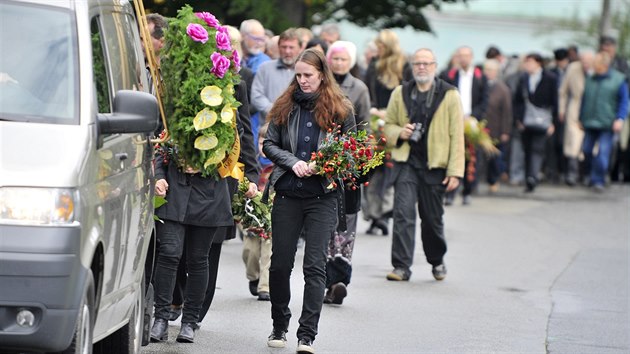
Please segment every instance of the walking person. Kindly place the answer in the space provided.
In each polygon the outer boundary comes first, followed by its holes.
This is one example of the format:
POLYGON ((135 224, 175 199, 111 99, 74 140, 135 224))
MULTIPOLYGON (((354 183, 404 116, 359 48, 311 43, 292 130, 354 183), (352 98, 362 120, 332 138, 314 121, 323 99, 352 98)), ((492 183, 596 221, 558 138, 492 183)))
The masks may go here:
POLYGON ((543 68, 543 59, 538 53, 531 53, 526 56, 524 64, 526 73, 522 75, 515 95, 514 110, 514 117, 520 130, 525 154, 526 178, 526 192, 533 192, 539 182, 539 176, 545 155, 546 139, 554 133, 553 121, 557 118, 558 106, 558 90, 557 79, 554 74, 543 68))
POLYGON ((177 342, 193 343, 195 333, 208 282, 208 255, 213 238, 220 227, 232 226, 233 222, 227 180, 202 177, 200 173, 190 168, 182 171, 173 160, 164 164, 164 158, 159 154, 155 161, 155 170, 156 180, 155 191, 157 195, 166 197, 167 203, 157 209, 156 214, 164 223, 156 223, 159 242, 154 283, 155 291, 155 320, 151 330, 151 341, 165 341, 168 337, 168 321, 171 316, 172 293, 175 287, 177 269, 184 250, 184 238, 188 279, 185 290, 181 327, 177 342))
MULTIPOLYGON (((397 34, 390 29, 381 30, 375 40, 378 55, 370 62, 367 69, 365 80, 370 92, 371 104, 370 115, 377 116, 380 120, 384 120, 388 103, 393 90, 404 81, 413 80, 412 70, 402 49, 397 34)), ((388 166, 387 160, 383 165, 375 168, 364 194, 364 219, 371 221, 371 225, 367 231, 368 234, 375 234, 378 229, 384 235, 388 235, 388 221, 391 216, 393 204, 392 170, 388 166)))
MULTIPOLYGON (((483 119, 488 102, 488 88, 487 79, 480 68, 475 67, 473 63, 473 52, 471 48, 467 46, 458 47, 455 57, 455 67, 443 73, 441 78, 458 89, 461 99, 462 105, 463 119, 467 119, 471 117, 478 119, 483 119)), ((476 170, 476 156, 471 156, 465 163, 473 168, 465 168, 464 176, 463 180, 462 201, 465 206, 471 203, 471 195, 476 184, 476 173, 469 170, 476 170)), ((453 205, 457 190, 446 193, 445 201, 445 205, 453 205)), ((472 148, 471 155, 476 155, 476 149, 472 148)))
POLYGON ((487 181, 489 185, 489 191, 494 194, 498 191, 500 176, 507 171, 507 164, 505 158, 508 148, 513 122, 513 118, 512 99, 510 90, 504 82, 499 79, 500 69, 500 63, 494 59, 489 59, 484 62, 483 72, 487 79, 489 95, 488 100, 488 104, 484 115, 491 138, 497 142, 496 145, 499 151, 498 155, 488 157, 487 166, 487 181))
POLYGON ((591 76, 594 55, 592 52, 587 51, 580 53, 580 60, 569 64, 563 81, 560 87, 559 92, 558 119, 564 123, 563 153, 567 161, 567 166, 565 178, 565 183, 570 186, 574 186, 577 183, 579 175, 579 163, 578 159, 581 153, 584 134, 579 118, 586 77, 591 76))
POLYGON ((414 81, 405 83, 395 89, 387 109, 385 131, 387 142, 392 149, 392 157, 395 162, 395 173, 394 220, 391 258, 394 269, 386 276, 389 281, 406 281, 410 279, 415 246, 416 214, 413 204, 417 204, 421 222, 421 238, 426 259, 432 266, 432 274, 436 280, 444 280, 447 272, 443 259, 448 247, 444 236, 443 201, 445 192, 455 190, 464 174, 464 140, 461 102, 457 88, 436 77, 437 61, 431 49, 422 48, 416 51, 412 62, 414 81))
POLYGON ((305 238, 303 270, 305 284, 302 311, 297 332, 298 344, 297 353, 315 353, 312 344, 316 336, 324 296, 326 277, 326 252, 331 235, 337 224, 338 206, 337 191, 326 187, 332 182, 319 175, 314 175, 308 164, 312 153, 317 150, 327 131, 341 124, 343 133, 355 128, 352 105, 336 83, 323 54, 315 49, 306 49, 296 60, 294 78, 269 111, 269 125, 266 138, 263 144, 263 152, 275 165, 268 184, 274 187, 276 194, 273 202, 272 217, 273 238, 271 263, 269 275, 273 330, 267 341, 268 346, 277 348, 286 347, 286 336, 291 316, 289 305, 291 296, 290 279, 294 263, 298 239, 302 233, 305 238))
MULTIPOLYGON (((346 188, 344 192, 346 221, 347 229, 343 231, 335 231, 329 245, 328 254, 326 285, 327 292, 323 303, 340 305, 347 294, 347 287, 350 282, 352 271, 352 257, 356 234, 358 212, 361 205, 361 188, 354 189, 346 188)), ((356 63, 357 51, 356 47, 353 43, 346 41, 336 41, 328 48, 327 59, 336 80, 353 105, 358 129, 365 129, 366 125, 361 123, 368 123, 370 104, 368 88, 362 81, 352 75, 350 71, 356 63)))
POLYGON ((628 113, 628 84, 624 75, 611 67, 612 59, 608 53, 602 51, 595 55, 594 64, 594 75, 586 79, 580 116, 580 120, 585 132, 583 147, 583 151, 585 158, 586 172, 590 174, 590 185, 598 192, 603 192, 613 145, 613 135, 620 132, 628 113), (598 147, 597 155, 592 153, 596 143, 598 147))

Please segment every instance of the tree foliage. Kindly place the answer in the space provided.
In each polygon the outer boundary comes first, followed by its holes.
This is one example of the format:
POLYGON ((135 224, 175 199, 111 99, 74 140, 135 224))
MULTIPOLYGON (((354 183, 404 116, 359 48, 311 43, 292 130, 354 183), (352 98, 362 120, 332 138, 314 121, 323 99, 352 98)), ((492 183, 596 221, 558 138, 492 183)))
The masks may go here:
POLYGON ((323 10, 315 15, 323 19, 331 18, 335 20, 346 20, 354 23, 359 26, 369 27, 378 30, 385 28, 401 27, 402 28, 409 26, 417 30, 431 32, 431 27, 427 19, 422 12, 423 8, 430 7, 439 10, 443 3, 447 3, 466 2, 468 0, 384 0, 376 1, 354 0, 343 0, 339 1, 330 1, 325 4, 323 10))
POLYGON ((293 0, 289 1, 281 0, 228 0, 218 1, 196 0, 148 0, 144 2, 147 11, 159 13, 165 16, 174 17, 179 9, 186 4, 190 5, 197 11, 207 11, 212 13, 223 23, 238 27, 243 20, 251 18, 258 19, 266 27, 278 33, 291 26, 307 27, 331 20, 337 21, 346 20, 358 25, 376 29, 411 26, 415 29, 423 31, 431 31, 431 27, 427 19, 421 11, 427 7, 431 7, 439 10, 442 4, 447 3, 465 2, 469 0, 376 0, 372 1, 360 0, 293 0))
MULTIPOLYGON (((574 40, 577 45, 594 48, 598 48, 598 43, 600 35, 600 22, 602 19, 599 14, 594 15, 587 19, 580 19, 576 13, 569 19, 559 21, 548 28, 543 30, 548 33, 549 30, 569 30, 577 33, 574 40)), ((614 31, 614 36, 617 40, 617 52, 623 57, 630 58, 630 0, 621 0, 617 4, 615 11, 612 11, 610 21, 611 27, 614 31)))

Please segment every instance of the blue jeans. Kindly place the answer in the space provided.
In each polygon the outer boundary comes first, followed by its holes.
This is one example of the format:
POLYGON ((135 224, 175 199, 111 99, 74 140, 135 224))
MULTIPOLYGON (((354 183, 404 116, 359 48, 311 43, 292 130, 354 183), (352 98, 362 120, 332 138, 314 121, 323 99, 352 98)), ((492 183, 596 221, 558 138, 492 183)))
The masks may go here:
POLYGON ((608 167, 613 143, 613 131, 586 129, 583 144, 583 151, 585 158, 585 163, 586 171, 590 171, 590 176, 591 184, 595 186, 603 186, 605 183, 605 177, 608 171, 608 167), (598 151, 597 155, 593 156, 593 150, 596 143, 598 144, 598 151))

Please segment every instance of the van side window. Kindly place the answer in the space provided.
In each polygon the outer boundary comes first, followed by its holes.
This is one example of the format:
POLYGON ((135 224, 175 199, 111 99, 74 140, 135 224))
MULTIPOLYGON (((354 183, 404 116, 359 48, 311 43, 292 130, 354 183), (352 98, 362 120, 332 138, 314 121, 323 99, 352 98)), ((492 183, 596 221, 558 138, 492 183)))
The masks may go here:
POLYGON ((100 17, 100 23, 107 45, 107 55, 109 66, 109 73, 111 76, 112 88, 114 93, 119 90, 140 90, 145 86, 142 81, 146 82, 145 68, 141 64, 143 61, 142 53, 139 54, 130 38, 134 38, 138 39, 137 32, 131 24, 135 22, 128 14, 117 12, 102 13, 100 17))
POLYGON ((98 17, 91 20, 91 34, 93 61, 93 70, 96 96, 99 113, 111 113, 111 93, 107 77, 105 55, 103 44, 104 43, 98 22, 98 17))
POLYGON ((134 44, 133 40, 139 41, 138 31, 135 24, 135 20, 128 13, 103 11, 92 20, 92 32, 94 71, 98 104, 100 113, 111 113, 111 100, 118 90, 142 90, 148 86, 143 61, 143 54, 134 44))

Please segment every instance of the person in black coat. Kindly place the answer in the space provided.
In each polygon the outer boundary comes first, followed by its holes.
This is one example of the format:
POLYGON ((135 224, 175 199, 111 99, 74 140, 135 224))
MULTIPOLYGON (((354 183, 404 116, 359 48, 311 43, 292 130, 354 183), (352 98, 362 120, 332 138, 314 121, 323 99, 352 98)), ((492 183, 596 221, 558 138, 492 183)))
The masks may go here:
POLYGON ((273 330, 267 341, 268 346, 277 348, 286 346, 286 336, 291 315, 289 303, 291 297, 290 278, 294 263, 298 239, 302 233, 305 239, 303 267, 304 281, 304 299, 297 332, 298 342, 297 352, 313 352, 312 343, 315 338, 324 297, 326 278, 326 256, 329 240, 336 226, 339 214, 346 215, 338 206, 338 190, 327 187, 333 183, 322 175, 315 175, 309 163, 312 153, 317 151, 328 130, 341 126, 342 133, 356 128, 352 105, 338 86, 321 51, 307 48, 297 59, 295 65, 295 76, 287 89, 276 101, 268 115, 269 123, 266 138, 263 143, 263 153, 275 165, 268 184, 274 187, 276 193, 271 214, 273 235, 271 264, 269 272, 270 295, 273 330))
POLYGON ((538 183, 538 175, 541 169, 545 153, 546 139, 554 133, 554 123, 557 119, 558 111, 558 92, 557 77, 552 73, 544 69, 542 57, 535 52, 525 57, 524 67, 526 72, 521 77, 514 96, 514 118, 521 133, 525 155, 526 179, 526 192, 533 192, 538 183))
MULTIPOLYGON (((488 102, 489 92, 487 79, 480 68, 473 66, 473 53, 471 47, 463 46, 458 49, 454 59, 456 66, 441 74, 441 79, 458 88, 462 102, 463 108, 464 119, 470 116, 480 120, 485 117, 485 113, 488 102)), ((475 186, 476 176, 469 176, 470 171, 466 167, 463 179, 463 204, 470 204, 470 196, 475 186)), ((453 203, 457 190, 446 193, 445 202, 446 206, 453 203)), ((466 160, 466 165, 473 164, 470 160, 466 160)))
MULTIPOLYGON (((155 320, 151 332, 151 341, 162 341, 168 338, 168 321, 171 317, 171 307, 180 260, 185 251, 187 279, 184 289, 184 304, 182 312, 182 324, 177 342, 193 342, 209 282, 216 281, 218 253, 213 260, 213 268, 210 272, 208 257, 214 237, 222 242, 225 237, 226 229, 235 227, 231 211, 231 196, 238 182, 231 182, 227 179, 216 179, 212 177, 205 177, 190 168, 182 171, 174 161, 165 161, 161 154, 155 159, 156 194, 166 197, 167 203, 157 209, 156 214, 164 223, 156 223, 159 242, 154 280, 155 292, 155 320)), ((237 127, 241 141, 241 154, 239 159, 245 162, 247 176, 256 180, 258 175, 250 123, 248 114, 246 86, 243 82, 236 87, 237 91, 236 97, 243 103, 237 115, 237 127)), ((256 183, 250 183, 249 196, 253 196, 257 191, 256 183)), ((216 284, 211 284, 212 295, 216 284)))

